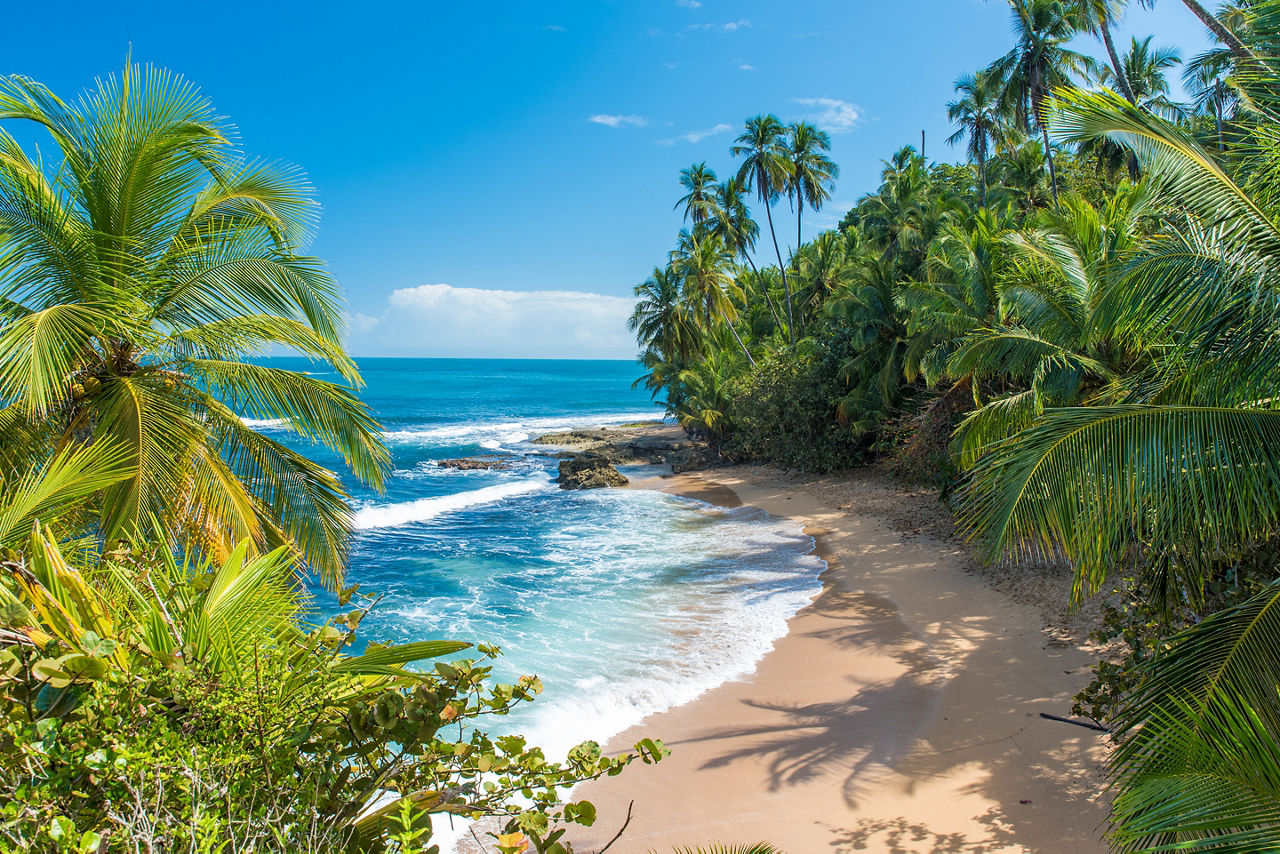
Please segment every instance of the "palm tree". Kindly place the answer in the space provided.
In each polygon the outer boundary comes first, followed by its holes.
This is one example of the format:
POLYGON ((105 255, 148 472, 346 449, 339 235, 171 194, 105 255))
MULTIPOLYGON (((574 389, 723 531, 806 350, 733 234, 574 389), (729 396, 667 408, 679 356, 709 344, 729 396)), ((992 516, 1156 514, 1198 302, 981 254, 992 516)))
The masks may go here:
MULTIPOLYGON (((1120 68, 1124 79, 1124 90, 1130 93, 1128 100, 1134 105, 1166 118, 1179 120, 1183 115, 1183 108, 1169 98, 1169 85, 1165 71, 1181 62, 1178 52, 1171 48, 1151 48, 1152 36, 1148 36, 1144 39, 1133 38, 1131 46, 1122 59, 1120 68)), ((1136 182, 1141 175, 1136 157, 1131 153, 1127 157, 1130 180, 1136 182)), ((1100 78, 1104 84, 1116 80, 1110 70, 1104 68, 1100 78)), ((1113 150, 1115 144, 1107 143, 1113 150)))
POLYGON ((751 254, 759 235, 759 226, 752 218, 744 199, 746 188, 742 180, 734 176, 717 185, 715 192, 714 221, 709 228, 717 233, 731 252, 748 263, 760 287, 762 295, 778 329, 782 329, 784 325, 771 295, 751 254))
POLYGON ((751 365, 755 364, 753 357, 733 325, 737 310, 734 300, 742 297, 734 276, 733 255, 718 235, 710 232, 696 233, 681 231, 677 248, 671 254, 671 269, 680 279, 683 299, 692 307, 697 305, 703 314, 703 332, 713 333, 713 319, 723 321, 751 365))
POLYGON ((731 150, 733 156, 745 158, 736 175, 748 192, 754 190, 765 207, 769 227, 782 278, 786 307, 789 342, 795 345, 795 333, 791 291, 772 220, 771 209, 789 180, 789 162, 786 158, 784 147, 785 129, 777 117, 770 114, 752 117, 746 121, 744 132, 737 138, 731 150))
MULTIPOLYGON (((1279 238, 1275 208, 1266 195, 1252 195, 1182 130, 1107 93, 1071 93, 1064 98, 1060 132, 1071 139, 1112 138, 1136 153, 1161 199, 1178 204, 1188 218, 1164 231, 1129 266, 1130 274, 1105 307, 1105 323, 1116 335, 1161 352, 1160 360, 1109 407, 1049 409, 1013 442, 999 444, 982 458, 972 475, 974 502, 966 513, 972 533, 987 539, 992 552, 1045 545, 1061 548, 1077 568, 1077 591, 1092 592, 1138 544, 1169 595, 1198 599, 1207 565, 1234 556, 1269 533, 1280 518, 1280 454, 1280 412, 1274 390, 1280 381, 1276 351, 1279 238)), ((1259 158, 1259 168, 1274 170, 1273 154, 1259 158)))
POLYGON ((1197 113, 1212 116, 1218 151, 1223 151, 1225 146, 1223 129, 1227 114, 1239 104, 1239 97, 1231 81, 1232 65, 1229 54, 1218 51, 1209 51, 1188 62, 1183 73, 1183 85, 1191 99, 1191 108, 1197 113))
POLYGON ((968 334, 949 360, 947 372, 954 376, 999 376, 1018 382, 1023 389, 997 398, 973 412, 960 427, 962 466, 972 465, 990 445, 1025 429, 1044 409, 1108 401, 1110 380, 1131 371, 1138 356, 1110 310, 1118 265, 1139 242, 1150 199, 1145 187, 1124 186, 1100 210, 1074 194, 1065 195, 1058 209, 1041 211, 1033 229, 1006 237, 1011 264, 1000 283, 999 322, 968 334))
MULTIPOLYGON (((1233 55, 1238 59, 1256 62, 1257 58, 1249 47, 1202 4, 1196 0, 1182 0, 1183 3, 1222 44, 1226 45, 1233 55)), ((1142 0, 1144 6, 1149 7, 1154 6, 1154 0, 1142 0)))
MULTIPOLYGON (((1009 208, 1000 213, 981 207, 966 221, 951 221, 930 245, 926 260, 924 281, 909 283, 903 290, 903 299, 910 312, 909 331, 911 342, 904 364, 906 378, 913 381, 919 374, 931 385, 946 377, 960 383, 972 379, 972 374, 956 376, 947 369, 950 358, 969 336, 979 330, 996 326, 999 320, 1000 288, 1011 265, 1008 239, 1015 225, 1009 208)), ((972 384, 975 405, 981 405, 978 384, 972 384)))
POLYGON ((654 348, 666 362, 689 362, 697 352, 700 345, 699 331, 682 300, 679 275, 668 265, 664 268, 655 267, 650 277, 634 288, 637 303, 628 321, 628 328, 636 333, 638 341, 645 349, 654 348))
POLYGON ((1035 126, 1041 134, 1050 175, 1050 186, 1055 206, 1058 194, 1056 171, 1048 133, 1047 114, 1048 99, 1058 90, 1071 86, 1074 78, 1091 72, 1095 64, 1090 58, 1066 46, 1085 23, 1078 11, 1057 0, 1010 0, 1016 42, 1013 48, 989 67, 988 72, 999 81, 1002 101, 1013 116, 1018 127, 1026 131, 1035 126))
POLYGON ((684 221, 691 219, 695 228, 700 226, 713 216, 716 208, 715 188, 717 180, 715 173, 703 161, 680 172, 680 183, 687 191, 676 204, 675 208, 684 207, 684 221))
MULTIPOLYGON (((1130 103, 1166 118, 1175 119, 1181 117, 1181 108, 1169 98, 1170 89, 1166 74, 1167 70, 1181 62, 1178 51, 1173 48, 1151 48, 1152 36, 1148 36, 1143 39, 1133 38, 1129 49, 1122 58, 1120 68, 1124 79, 1123 88, 1130 93, 1130 103)), ((1117 80, 1111 69, 1103 68, 1100 76, 1103 84, 1117 80)))
POLYGON ((1273 584, 1254 598, 1211 616, 1177 634, 1165 644, 1166 650, 1139 669, 1137 689, 1126 698, 1114 721, 1121 743, 1110 763, 1118 795, 1113 799, 1111 836, 1118 850, 1239 851, 1271 851, 1280 848, 1280 810, 1280 711, 1275 698, 1280 679, 1280 586, 1273 584))
POLYGON ((803 243, 802 236, 802 214, 806 201, 816 213, 830 197, 830 190, 839 174, 839 168, 826 153, 831 147, 829 135, 807 122, 800 121, 789 124, 784 149, 789 164, 787 180, 787 192, 794 202, 797 215, 797 252, 803 243))
POLYGON ((954 145, 967 138, 966 154, 977 164, 979 181, 979 205, 986 207, 987 174, 986 168, 991 149, 1003 135, 1001 128, 1004 117, 995 83, 986 72, 961 75, 955 82, 955 90, 962 96, 957 100, 947 104, 948 119, 958 125, 958 130, 947 139, 948 144, 954 145))
POLYGON ((380 487, 389 459, 376 422, 352 392, 360 374, 342 348, 343 315, 339 289, 317 260, 300 254, 314 223, 316 204, 300 173, 248 161, 228 143, 228 130, 194 86, 163 70, 127 64, 121 76, 101 81, 78 102, 65 102, 37 82, 17 76, 0 79, 0 120, 34 122, 52 137, 60 166, 50 175, 5 131, 0 132, 0 410, 6 423, 48 424, 47 453, 105 441, 124 449, 134 474, 102 491, 100 530, 107 538, 140 534, 191 545, 217 558, 246 538, 262 551, 286 545, 332 586, 341 579, 353 519, 336 475, 249 427, 240 415, 279 420, 304 437, 323 442, 343 455, 358 477, 380 487), (246 361, 246 357, 283 347, 332 366, 348 384, 246 361))
POLYGON ((1111 26, 1116 23, 1123 11, 1126 0, 1078 0, 1078 13, 1087 27, 1103 44, 1108 56, 1112 73, 1112 79, 1118 84, 1120 93, 1131 103, 1136 103, 1135 95, 1130 86, 1112 37, 1111 26))

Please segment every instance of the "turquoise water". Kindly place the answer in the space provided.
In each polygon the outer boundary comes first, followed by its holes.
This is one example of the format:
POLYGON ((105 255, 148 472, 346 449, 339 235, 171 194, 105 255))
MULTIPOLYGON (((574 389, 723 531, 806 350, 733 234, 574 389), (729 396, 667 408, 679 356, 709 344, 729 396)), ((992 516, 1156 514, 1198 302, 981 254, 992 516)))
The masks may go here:
MULTIPOLYGON (((371 359, 358 361, 367 385, 360 393, 382 423, 395 467, 381 496, 344 476, 355 500, 359 530, 347 579, 385 597, 360 629, 365 638, 393 642, 446 638, 498 644, 505 653, 496 670, 503 679, 535 672, 547 688, 537 703, 501 723, 558 752, 587 737, 603 740, 650 714, 691 699, 711 686, 747 672, 785 630, 785 620, 816 594, 822 563, 797 525, 751 508, 721 509, 701 502, 643 490, 562 491, 552 482, 557 462, 529 438, 558 429, 662 417, 645 392, 630 387, 640 370, 634 363, 611 361, 371 359), (437 467, 436 460, 482 453, 509 453, 513 465, 505 471, 462 471, 437 467)), ((340 462, 324 448, 306 446, 308 453, 341 473, 340 462)), ((298 448, 305 446, 278 425, 255 424, 298 448)), ((271 364, 306 369, 301 360, 273 359, 271 364)))

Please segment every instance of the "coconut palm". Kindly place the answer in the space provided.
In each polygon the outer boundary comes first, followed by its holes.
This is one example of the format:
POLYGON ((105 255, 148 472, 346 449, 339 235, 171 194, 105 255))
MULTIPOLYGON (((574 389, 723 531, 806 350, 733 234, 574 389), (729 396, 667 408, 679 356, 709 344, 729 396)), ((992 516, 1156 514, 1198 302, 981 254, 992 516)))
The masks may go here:
POLYGON ((834 295, 842 291, 851 273, 851 257, 855 257, 862 250, 860 244, 861 232, 856 228, 844 234, 834 231, 824 231, 799 249, 793 260, 797 286, 796 295, 801 307, 800 311, 802 328, 806 322, 804 318, 817 316, 825 303, 834 295))
POLYGON ((1086 23, 1078 10, 1057 0, 1010 0, 1015 41, 1014 47, 990 66, 988 71, 999 83, 1003 103, 1012 114, 1016 125, 1023 130, 1034 128, 1040 131, 1050 178, 1051 192, 1056 205, 1058 192, 1056 169, 1048 133, 1047 110, 1050 97, 1056 90, 1071 86, 1074 80, 1093 71, 1096 65, 1090 58, 1068 47, 1068 43, 1086 23))
POLYGON ((241 416, 274 420, 341 453, 359 477, 379 487, 389 459, 376 422, 352 392, 360 375, 341 347, 343 316, 339 289, 317 260, 301 254, 315 219, 316 203, 299 172, 248 161, 228 143, 229 130, 194 86, 167 72, 128 64, 121 75, 100 81, 77 101, 66 103, 40 84, 20 76, 0 79, 0 121, 34 123, 48 133, 59 155, 54 170, 27 156, 14 137, 0 129, 0 404, 6 421, 48 426, 47 454, 102 441, 124 448, 134 473, 100 494, 100 531, 108 538, 142 533, 222 557, 245 538, 261 551, 287 545, 332 586, 341 580, 352 521, 344 490, 334 474, 248 426, 241 416), (245 360, 280 347, 328 364, 346 384, 245 360))
POLYGON ((1043 409, 1107 400, 1109 381, 1134 368, 1136 349, 1117 328, 1107 300, 1116 286, 1116 267, 1138 245, 1151 200, 1145 187, 1123 186, 1100 210, 1076 195, 1065 195, 1059 209, 1042 211, 1033 229, 1007 236, 1011 266, 1000 285, 999 324, 969 333, 950 359, 947 370, 952 376, 1003 377, 1017 382, 1023 389, 992 400, 968 416, 960 428, 962 465, 972 465, 990 445, 1025 429, 1043 409))
POLYGON ((797 217, 797 251, 803 243, 802 234, 802 215, 806 202, 816 213, 830 197, 830 192, 839 173, 839 168, 826 153, 831 147, 829 135, 806 121, 789 123, 784 147, 784 155, 789 162, 786 189, 795 206, 797 217))
POLYGON ((628 321, 628 328, 635 333, 642 347, 655 349, 666 362, 688 362, 698 350, 700 343, 699 329, 682 299, 679 275, 669 266, 665 268, 655 267, 650 277, 633 289, 638 301, 628 321))
POLYGON ((758 225, 751 216, 744 199, 746 188, 742 180, 734 176, 717 185, 715 192, 714 220, 710 225, 710 230, 718 234, 726 246, 738 258, 746 261, 754 274, 768 309, 778 329, 784 328, 780 314, 756 264, 752 255, 760 230, 758 225))
POLYGON ((1217 51, 1210 51, 1196 57, 1187 63, 1183 73, 1183 85, 1191 99, 1191 109, 1197 114, 1210 116, 1213 121, 1218 151, 1225 150, 1224 125, 1228 114, 1236 108, 1239 102, 1238 94, 1231 82, 1232 65, 1229 56, 1217 51))
MULTIPOLYGON (((1180 0, 1214 36, 1220 42, 1226 46, 1236 58, 1249 61, 1256 61, 1257 59, 1252 50, 1228 27, 1197 0, 1180 0)), ((1143 0, 1143 5, 1149 7, 1154 6, 1154 0, 1143 0)))
POLYGON ((782 280, 785 299, 789 342, 794 345, 795 333, 791 291, 776 235, 771 213, 772 207, 786 187, 789 179, 789 162, 786 157, 784 146, 785 129, 777 117, 770 114, 752 117, 746 121, 744 132, 740 134, 731 150, 733 156, 745 158, 736 175, 748 192, 754 191, 764 206, 782 280))
POLYGON ((1252 599, 1213 615, 1168 640, 1165 651, 1141 668, 1137 690, 1129 695, 1113 721, 1122 739, 1110 765, 1117 791, 1112 806, 1112 840, 1120 851, 1268 851, 1280 848, 1280 714, 1276 687, 1280 680, 1280 587, 1274 584, 1252 599))
POLYGON ((961 97, 947 105, 948 119, 957 125, 959 129, 947 139, 948 144, 955 145, 967 139, 966 154, 977 164, 979 183, 979 205, 985 207, 987 191, 987 161, 995 144, 1003 136, 1002 125, 1005 119, 994 80, 985 72, 961 75, 955 82, 955 89, 961 97))
MULTIPOLYGON (((1181 117, 1182 109, 1169 98, 1170 89, 1166 73, 1171 68, 1181 63, 1178 51, 1172 47, 1154 48, 1150 45, 1154 37, 1148 36, 1143 39, 1133 38, 1130 47, 1121 59, 1120 70, 1124 80, 1123 88, 1130 93, 1129 102, 1165 118, 1175 119, 1181 117)), ((1103 68, 1100 77, 1103 84, 1118 80, 1109 68, 1103 68)))
POLYGON ((722 322, 729 330, 750 364, 754 365, 754 359, 733 325, 737 312, 736 300, 741 300, 742 294, 736 283, 733 255, 718 235, 710 232, 701 233, 682 231, 676 248, 671 254, 670 267, 681 283, 682 298, 692 310, 702 312, 704 334, 713 332, 713 321, 722 322))
POLYGON ((1117 83, 1120 93, 1131 103, 1136 103, 1135 96, 1130 86, 1112 36, 1111 28, 1119 19, 1125 7, 1125 0, 1078 0, 1077 13, 1085 25, 1103 44, 1109 60, 1113 80, 1117 83))
MULTIPOLYGON (((1008 240, 1014 225, 1011 212, 980 208, 968 220, 952 220, 930 246, 926 260, 924 281, 909 283, 903 290, 903 299, 910 312, 908 330, 911 342, 903 365, 908 381, 921 376, 931 385, 947 377, 957 382, 972 381, 972 374, 954 376, 948 370, 949 359, 971 334, 997 325, 1000 318, 1000 288, 1012 263, 1008 240)), ((981 405, 978 385, 972 384, 975 405, 981 405)))
POLYGON ((703 161, 680 172, 680 183, 687 191, 675 205, 677 209, 683 206, 685 222, 691 220, 696 229, 713 216, 716 209, 715 189, 717 180, 715 173, 703 161))
MULTIPOLYGON (((1145 249, 1108 310, 1107 324, 1124 337, 1162 349, 1157 378, 1111 407, 1049 411, 1027 432, 982 459, 973 475, 975 502, 968 513, 972 532, 987 539, 992 552, 1041 544, 1063 549, 1077 567, 1077 590, 1092 591, 1140 542, 1149 562, 1164 578, 1174 571, 1181 575, 1160 585, 1175 595, 1197 599, 1206 567, 1268 536, 1280 519, 1279 420, 1275 398, 1280 282, 1275 273, 1280 244, 1276 213, 1267 195, 1253 195, 1183 131, 1106 93, 1071 93, 1064 101, 1060 131, 1071 139, 1107 136, 1129 147, 1154 177, 1160 197, 1179 203, 1188 217, 1145 249)), ((1274 153, 1263 136, 1253 180, 1266 187, 1274 153)))

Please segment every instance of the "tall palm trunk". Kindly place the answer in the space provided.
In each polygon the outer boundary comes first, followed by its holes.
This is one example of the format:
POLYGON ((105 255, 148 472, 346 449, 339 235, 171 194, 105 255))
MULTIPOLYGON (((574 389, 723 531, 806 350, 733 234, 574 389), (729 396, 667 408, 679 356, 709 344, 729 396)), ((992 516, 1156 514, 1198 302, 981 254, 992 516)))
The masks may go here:
POLYGON ((761 274, 748 253, 743 252, 743 256, 748 262, 759 284, 766 303, 779 329, 784 326, 770 294, 761 274))
POLYGON ((772 240, 774 247, 784 288, 788 323, 788 335, 790 344, 794 347, 795 341, 794 324, 791 292, 785 267, 783 263, 771 214, 771 204, 766 196, 765 200, 767 218, 772 240))
POLYGON ((795 252, 798 253, 802 243, 802 223, 803 197, 797 190, 797 242, 795 252))
POLYGON ((1251 50, 1200 3, 1195 0, 1182 0, 1185 6, 1224 44, 1230 49, 1233 55, 1240 59, 1255 60, 1255 56, 1251 50))
POLYGON ((984 138, 979 145, 978 152, 978 165, 979 179, 980 201, 980 207, 985 209, 986 205, 986 192, 987 188, 986 175, 986 142, 984 138))
POLYGON ((1043 117, 1043 98, 1037 98, 1033 104, 1033 111, 1037 123, 1040 127, 1045 148, 1045 155, 1050 175, 1052 197, 1055 208, 1058 208, 1058 192, 1056 170, 1046 124, 1043 117))
POLYGON ((1099 24, 1100 33, 1110 60, 1120 92, 1131 104, 1136 106, 1136 100, 1114 45, 1108 21, 1104 19, 1099 24))
POLYGON ((743 352, 751 366, 754 368, 756 364, 751 354, 736 330, 733 324, 729 319, 725 318, 724 320, 735 340, 743 352))

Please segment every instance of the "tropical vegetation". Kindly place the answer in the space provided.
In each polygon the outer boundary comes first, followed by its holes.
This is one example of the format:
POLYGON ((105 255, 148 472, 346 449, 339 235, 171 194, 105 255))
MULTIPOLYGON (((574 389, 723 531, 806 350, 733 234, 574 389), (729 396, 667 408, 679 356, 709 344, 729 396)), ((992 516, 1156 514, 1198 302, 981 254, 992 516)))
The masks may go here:
POLYGON ((908 146, 884 160, 881 184, 844 213, 837 227, 789 242, 773 209, 787 202, 797 218, 828 202, 837 172, 823 135, 768 114, 750 118, 729 154, 741 162, 736 178, 719 184, 706 163, 699 213, 679 244, 730 239, 731 248, 698 268, 696 285, 679 248, 640 289, 634 319, 647 385, 681 423, 730 461, 756 459, 813 472, 873 462, 940 485, 963 530, 987 560, 1063 559, 1071 568, 1075 601, 1116 588, 1099 636, 1119 643, 1120 657, 1101 661, 1078 709, 1105 722, 1113 738, 1110 842, 1123 851, 1271 850, 1280 847, 1280 424, 1280 278, 1280 1, 1242 0, 1214 14, 1198 3, 1184 2, 1219 46, 1187 61, 1149 36, 1118 46, 1111 32, 1126 10, 1119 0, 1009 0, 1013 36, 1007 52, 957 77, 955 99, 946 105, 961 163, 932 162, 908 146), (1181 65, 1185 103, 1170 79, 1181 65), (1088 55, 1089 35, 1102 49, 1099 59, 1088 55))
MULTIPOLYGON (((501 852, 564 852, 565 824, 594 822, 592 804, 564 800, 569 786, 663 756, 662 744, 648 740, 617 757, 586 741, 555 762, 519 736, 489 736, 483 722, 533 700, 542 688, 535 676, 500 685, 490 678, 499 648, 452 640, 385 645, 358 632, 378 598, 344 584, 353 515, 339 476, 254 428, 265 418, 336 450, 359 479, 379 488, 390 461, 376 420, 356 396, 360 372, 342 347, 342 294, 320 261, 304 253, 315 224, 316 202, 301 172, 249 159, 231 143, 231 129, 193 85, 163 70, 129 64, 71 101, 22 76, 0 79, 0 664, 0 850, 91 852, 142 851, 435 851, 432 820, 493 818, 492 849, 501 852), (251 359, 281 349, 324 363, 343 379, 339 384, 251 359), (9 129, 23 122, 49 137, 57 157, 30 156, 9 129), (337 600, 320 604, 310 591, 324 586, 337 600)), ((723 314, 716 250, 706 249, 707 310, 723 314)))

